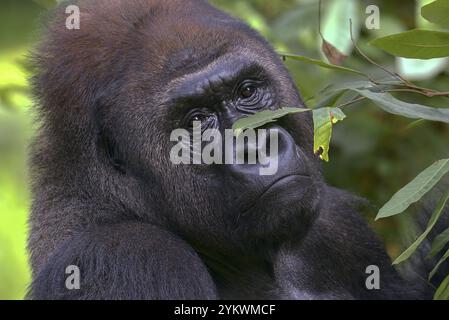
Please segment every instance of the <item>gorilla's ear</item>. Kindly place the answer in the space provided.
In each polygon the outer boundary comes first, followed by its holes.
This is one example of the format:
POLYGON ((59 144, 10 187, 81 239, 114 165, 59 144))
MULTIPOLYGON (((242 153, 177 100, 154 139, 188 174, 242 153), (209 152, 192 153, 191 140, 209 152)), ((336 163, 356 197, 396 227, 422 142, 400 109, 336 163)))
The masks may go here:
POLYGON ((126 174, 125 164, 124 163, 119 155, 118 147, 116 143, 106 131, 99 131, 98 134, 97 145, 100 156, 107 160, 119 173, 126 174))
POLYGON ((110 130, 105 124, 105 118, 103 112, 105 106, 102 99, 98 99, 95 105, 94 112, 94 120, 96 128, 97 133, 96 142, 97 154, 100 158, 104 162, 110 165, 122 174, 126 174, 125 164, 120 154, 118 145, 115 140, 110 130))

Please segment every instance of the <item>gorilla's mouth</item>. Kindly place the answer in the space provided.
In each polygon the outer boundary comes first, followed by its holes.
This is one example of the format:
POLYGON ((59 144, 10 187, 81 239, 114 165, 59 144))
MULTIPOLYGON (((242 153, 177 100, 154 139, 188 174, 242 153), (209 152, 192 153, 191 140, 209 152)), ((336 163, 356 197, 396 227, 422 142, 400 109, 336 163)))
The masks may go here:
POLYGON ((297 178, 309 178, 310 180, 310 176, 303 174, 289 174, 291 175, 286 175, 277 179, 262 193, 260 197, 272 191, 277 187, 297 178))
POLYGON ((242 215, 246 215, 248 213, 253 211, 257 208, 260 203, 270 203, 271 200, 277 202, 298 201, 297 195, 301 193, 301 189, 304 189, 305 186, 309 188, 312 182, 308 183, 303 180, 309 180, 311 179, 309 175, 296 173, 285 175, 280 177, 274 181, 260 193, 252 203, 248 206, 242 210, 242 215), (282 201, 282 199, 286 199, 286 201, 282 201))

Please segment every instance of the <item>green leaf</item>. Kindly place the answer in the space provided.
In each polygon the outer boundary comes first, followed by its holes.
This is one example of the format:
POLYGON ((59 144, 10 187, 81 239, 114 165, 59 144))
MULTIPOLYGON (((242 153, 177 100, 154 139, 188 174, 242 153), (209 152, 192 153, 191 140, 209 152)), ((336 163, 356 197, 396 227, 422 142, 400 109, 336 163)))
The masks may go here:
POLYGON ((376 220, 396 215, 404 211, 412 204, 418 201, 438 183, 449 170, 449 159, 444 159, 435 163, 421 173, 411 182, 395 194, 380 210, 376 218, 376 220))
POLYGON ((430 281, 436 273, 441 265, 449 258, 449 250, 447 250, 445 254, 443 256, 438 262, 431 272, 430 273, 428 279, 430 281))
POLYGON ((449 244, 449 228, 448 228, 434 239, 432 243, 431 249, 427 256, 427 259, 430 259, 434 257, 445 247, 448 242, 449 244))
POLYGON ((426 59, 448 57, 449 55, 449 33, 445 32, 417 29, 409 31, 392 35, 374 40, 371 44, 393 55, 407 58, 420 59, 426 59))
POLYGON ((446 0, 437 0, 425 6, 421 9, 421 13, 424 18, 429 21, 447 28, 449 28, 449 2, 446 0))
MULTIPOLYGON (((322 108, 320 109, 313 110, 314 123, 315 127, 315 152, 321 151, 320 157, 325 161, 329 161, 329 155, 328 157, 329 148, 332 132, 332 125, 345 119, 346 115, 338 108, 322 108)), ((278 119, 288 115, 312 111, 311 109, 289 108, 283 108, 275 111, 268 110, 260 112, 250 116, 241 119, 234 123, 232 128, 234 131, 236 136, 240 135, 245 129, 255 129, 269 123, 274 122, 278 119)))
POLYGON ((326 161, 329 161, 329 155, 330 143, 332 134, 333 124, 334 124, 345 119, 346 115, 338 108, 321 108, 313 111, 314 124, 315 130, 314 137, 314 152, 320 154, 320 158, 326 161))
MULTIPOLYGON (((416 250, 424 240, 431 231, 441 216, 444 210, 446 204, 449 199, 449 188, 445 193, 437 206, 436 210, 435 210, 430 219, 427 227, 423 234, 406 250, 392 263, 394 264, 398 264, 408 259, 416 250)), ((449 161, 449 158, 448 160, 445 161, 449 161)))
POLYGON ((234 123, 232 128, 234 131, 236 136, 240 135, 244 130, 251 129, 255 129, 260 127, 268 123, 274 122, 278 119, 283 117, 287 115, 301 113, 311 111, 310 109, 292 108, 283 108, 273 111, 269 110, 263 111, 247 117, 241 119, 234 123))
POLYGON ((375 92, 371 90, 363 89, 353 89, 361 95, 375 102, 380 108, 389 113, 415 119, 423 119, 442 122, 449 123, 449 109, 429 107, 417 104, 413 104, 401 101, 397 99, 390 94, 385 92, 375 92))
POLYGON ((434 300, 449 300, 449 275, 448 275, 441 284, 437 290, 434 296, 434 300))
POLYGON ((348 91, 343 89, 343 90, 332 92, 323 96, 322 97, 320 101, 315 105, 313 109, 318 109, 331 106, 335 106, 338 102, 347 92, 348 91))
POLYGON ((345 81, 327 86, 318 93, 316 97, 321 97, 320 102, 313 108, 317 109, 321 107, 327 107, 335 103, 335 99, 340 96, 351 90, 357 93, 355 89, 369 89, 378 92, 383 91, 387 91, 396 87, 394 86, 402 84, 397 80, 387 79, 380 82, 381 84, 376 84, 368 80, 352 81, 345 81), (326 104, 327 101, 330 104, 326 104))
MULTIPOLYGON (((409 80, 420 81, 432 79, 442 72, 447 68, 449 60, 448 58, 438 58, 426 60, 418 59, 410 59, 399 57, 397 59, 397 68, 399 73, 405 78, 409 80)), ((432 30, 443 31, 439 27, 429 22, 421 16, 421 8, 434 0, 418 0, 416 3, 416 24, 417 28, 432 30)))
POLYGON ((335 65, 327 63, 323 61, 303 56, 290 54, 282 53, 279 54, 283 57, 288 58, 298 61, 319 66, 323 68, 324 68, 336 71, 350 73, 358 75, 365 77, 367 77, 363 72, 353 69, 345 67, 335 65))

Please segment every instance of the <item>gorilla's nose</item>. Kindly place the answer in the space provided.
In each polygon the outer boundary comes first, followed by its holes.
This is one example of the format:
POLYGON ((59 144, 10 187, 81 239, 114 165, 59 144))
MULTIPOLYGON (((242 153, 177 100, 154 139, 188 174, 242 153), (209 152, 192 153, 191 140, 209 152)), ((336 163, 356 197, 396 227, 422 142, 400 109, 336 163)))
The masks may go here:
POLYGON ((244 176, 252 176, 256 175, 263 176, 274 176, 294 174, 304 175, 306 170, 301 151, 289 133, 283 128, 277 125, 262 128, 258 130, 250 130, 242 134, 236 138, 235 149, 235 162, 230 166, 233 173, 244 176))

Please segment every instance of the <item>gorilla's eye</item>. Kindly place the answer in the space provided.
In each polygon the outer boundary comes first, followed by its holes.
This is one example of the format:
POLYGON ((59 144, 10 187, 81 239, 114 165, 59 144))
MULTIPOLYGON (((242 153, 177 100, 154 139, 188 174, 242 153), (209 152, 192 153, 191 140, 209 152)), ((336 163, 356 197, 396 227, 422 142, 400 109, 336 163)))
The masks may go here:
POLYGON ((192 115, 191 122, 192 124, 197 121, 202 123, 203 122, 206 120, 207 120, 207 116, 203 114, 197 114, 193 116, 192 115))
POLYGON ((195 122, 200 122, 202 130, 205 130, 214 126, 216 122, 216 117, 215 115, 203 110, 193 110, 187 114, 184 119, 183 123, 183 127, 187 128, 188 129, 192 129, 194 125, 195 122))
POLYGON ((238 88, 236 93, 237 97, 237 108, 249 109, 253 110, 256 109, 263 108, 261 101, 263 97, 263 91, 261 87, 261 83, 256 81, 248 80, 241 84, 238 88))
POLYGON ((252 97, 256 94, 257 88, 252 84, 249 83, 242 85, 239 92, 239 95, 241 99, 248 99, 252 97))

